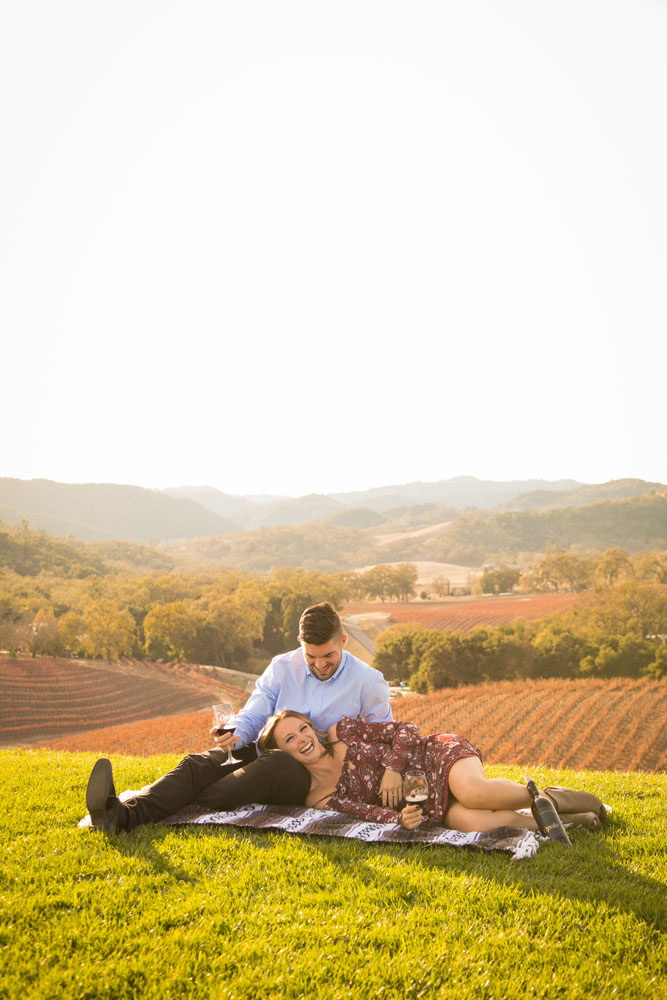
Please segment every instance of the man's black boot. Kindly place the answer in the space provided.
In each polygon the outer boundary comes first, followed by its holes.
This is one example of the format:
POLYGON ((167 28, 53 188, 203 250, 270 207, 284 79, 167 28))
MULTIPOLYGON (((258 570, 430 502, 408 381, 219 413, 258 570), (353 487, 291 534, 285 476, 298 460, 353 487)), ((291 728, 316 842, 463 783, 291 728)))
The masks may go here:
POLYGON ((90 775, 86 792, 86 803, 90 816, 92 829, 105 832, 114 832, 126 827, 126 811, 116 794, 113 778, 111 762, 106 758, 100 758, 95 764, 90 775))

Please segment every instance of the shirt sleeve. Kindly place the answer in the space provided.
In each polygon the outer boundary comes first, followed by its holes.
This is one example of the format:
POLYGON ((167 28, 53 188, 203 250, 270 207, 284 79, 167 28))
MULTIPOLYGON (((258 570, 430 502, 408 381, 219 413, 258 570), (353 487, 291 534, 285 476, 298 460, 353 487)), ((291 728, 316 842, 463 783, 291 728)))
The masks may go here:
POLYGON ((390 705, 390 693, 389 686, 380 672, 373 670, 370 679, 364 686, 362 697, 362 716, 369 722, 384 722, 393 720, 392 711, 390 705))
POLYGON ((370 822, 400 824, 400 813, 395 810, 365 803, 347 798, 332 797, 327 802, 323 808, 336 810, 340 812, 357 816, 370 822))
POLYGON ((394 722, 372 723, 344 718, 337 724, 336 734, 338 738, 346 743, 360 742, 365 743, 381 743, 388 744, 387 751, 383 757, 383 765, 397 771, 401 771, 405 769, 410 750, 417 745, 420 737, 418 728, 413 724, 402 722, 394 722))
POLYGON ((254 690, 244 707, 236 715, 236 734, 239 738, 239 746, 245 745, 257 739, 268 718, 274 714, 279 691, 279 685, 276 680, 273 667, 271 663, 256 682, 254 690))

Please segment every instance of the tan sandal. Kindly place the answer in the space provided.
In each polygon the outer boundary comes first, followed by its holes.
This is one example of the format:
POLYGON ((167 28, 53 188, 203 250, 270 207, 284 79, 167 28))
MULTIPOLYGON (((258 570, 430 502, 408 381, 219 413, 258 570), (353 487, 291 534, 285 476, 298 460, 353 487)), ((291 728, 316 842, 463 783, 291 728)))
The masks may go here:
POLYGON ((544 793, 553 801, 559 814, 563 817, 567 814, 569 822, 571 814, 585 813, 592 812, 603 824, 607 819, 607 812, 604 805, 598 797, 591 793, 584 791, 566 789, 559 786, 552 786, 544 789, 544 793))

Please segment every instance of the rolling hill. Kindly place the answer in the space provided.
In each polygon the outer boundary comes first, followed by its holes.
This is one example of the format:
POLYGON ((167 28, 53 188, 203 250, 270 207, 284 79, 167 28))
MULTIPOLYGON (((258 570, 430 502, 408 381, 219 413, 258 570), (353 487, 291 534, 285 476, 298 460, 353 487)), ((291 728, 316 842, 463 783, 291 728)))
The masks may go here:
MULTIPOLYGON (((204 566, 263 572, 279 565, 334 572, 377 563, 440 562, 479 568, 484 562, 508 562, 553 548, 566 549, 573 545, 598 551, 617 546, 632 552, 667 548, 667 487, 638 480, 620 480, 592 487, 544 484, 535 492, 532 483, 482 484, 476 498, 483 504, 513 491, 512 509, 468 508, 462 511, 425 496, 463 500, 471 498, 475 480, 447 481, 441 484, 412 484, 415 503, 380 511, 356 504, 361 494, 328 496, 315 494, 294 499, 264 497, 254 500, 230 497, 205 486, 194 491, 201 502, 183 495, 189 488, 164 492, 111 484, 64 484, 41 480, 0 479, 0 519, 15 524, 23 520, 56 536, 69 535, 68 543, 96 542, 86 554, 79 546, 79 560, 152 564, 157 568, 204 566), (251 530, 239 530, 239 525, 202 504, 211 504, 241 520, 252 518, 262 525, 251 530), (121 541, 131 545, 151 543, 154 554, 122 551, 121 541), (526 488, 517 501, 515 491, 522 484, 526 488), (538 508, 515 509, 532 501, 538 508), (354 506, 344 507, 343 496, 354 506)), ((379 502, 375 496, 362 495, 367 503, 379 502)), ((366 491, 386 499, 387 491, 366 491)), ((392 493, 392 500, 412 498, 392 493)))
POLYGON ((242 705, 248 696, 243 690, 194 668, 126 659, 111 662, 92 660, 87 661, 52 658, 3 659, 0 664, 0 745, 13 745, 56 738, 65 734, 71 734, 168 715, 207 709, 223 696, 242 705))
MULTIPOLYGON (((667 771, 667 683, 656 681, 620 678, 611 680, 598 679, 510 681, 442 690, 428 695, 411 695, 393 702, 394 718, 415 723, 423 735, 433 732, 454 732, 468 737, 482 752, 484 762, 581 769, 667 771)), ((48 661, 29 661, 2 690, 6 717, 14 721, 0 732, 0 741, 6 745, 27 745, 69 751, 126 754, 184 753, 208 748, 212 692, 223 691, 217 682, 202 686, 201 677, 181 677, 178 683, 168 684, 146 664, 125 664, 125 672, 110 671, 61 660, 48 670, 48 661), (69 703, 66 719, 44 726, 46 709, 69 703), (28 674, 29 664, 38 671, 32 682, 28 674)), ((225 685, 224 692, 237 708, 243 706, 248 693, 225 685)))
POLYGON ((16 525, 23 520, 56 536, 73 536, 83 541, 117 539, 145 543, 153 539, 164 541, 226 533, 237 529, 235 525, 190 499, 171 497, 162 492, 131 486, 111 484, 65 484, 42 479, 26 481, 0 477, 0 520, 16 525))

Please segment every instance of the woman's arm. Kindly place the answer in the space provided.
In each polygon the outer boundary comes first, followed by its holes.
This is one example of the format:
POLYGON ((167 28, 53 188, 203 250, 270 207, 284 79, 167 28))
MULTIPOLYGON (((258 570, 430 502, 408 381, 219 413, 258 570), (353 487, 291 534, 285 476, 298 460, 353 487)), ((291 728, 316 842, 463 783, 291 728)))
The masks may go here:
POLYGON ((340 812, 356 816, 369 822, 398 824, 407 829, 415 829, 423 822, 425 818, 418 806, 406 806, 400 813, 393 809, 368 804, 347 798, 340 798, 332 797, 321 807, 327 809, 334 809, 340 812))
POLYGON ((380 806, 371 805, 360 801, 347 798, 338 798, 334 796, 328 800, 322 808, 335 810, 358 817, 370 822, 389 823, 400 823, 401 817, 398 811, 380 806))
POLYGON ((410 750, 416 746, 419 740, 419 730, 414 724, 399 722, 369 723, 362 720, 358 721, 345 717, 335 726, 336 738, 346 743, 356 742, 389 744, 390 748, 383 757, 384 766, 398 772, 404 771, 410 750))

